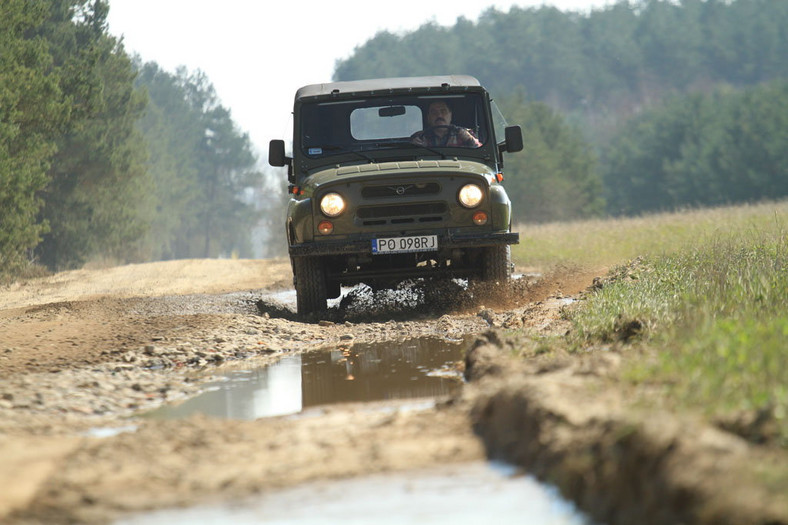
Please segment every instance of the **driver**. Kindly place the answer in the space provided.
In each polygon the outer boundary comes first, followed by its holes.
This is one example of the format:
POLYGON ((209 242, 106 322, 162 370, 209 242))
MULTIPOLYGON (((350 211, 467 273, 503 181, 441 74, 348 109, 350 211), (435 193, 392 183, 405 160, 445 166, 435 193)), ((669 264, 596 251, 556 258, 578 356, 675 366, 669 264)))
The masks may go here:
POLYGON ((452 110, 446 101, 435 101, 429 104, 426 118, 427 126, 425 130, 414 133, 411 137, 413 143, 421 146, 438 147, 469 147, 476 148, 481 147, 481 143, 468 129, 457 126, 451 124, 452 118, 452 110))

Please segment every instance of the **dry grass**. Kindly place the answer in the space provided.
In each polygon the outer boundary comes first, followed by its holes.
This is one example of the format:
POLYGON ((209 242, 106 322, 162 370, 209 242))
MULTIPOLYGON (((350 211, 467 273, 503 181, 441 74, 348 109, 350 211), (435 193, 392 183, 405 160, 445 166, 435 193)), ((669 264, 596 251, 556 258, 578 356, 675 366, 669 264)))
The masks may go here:
POLYGON ((514 229, 520 232, 520 244, 513 247, 513 258, 519 265, 537 267, 544 269, 564 264, 571 264, 589 267, 613 267, 640 256, 669 254, 706 239, 732 235, 748 236, 771 228, 780 221, 788 224, 788 201, 668 213, 633 218, 601 219, 564 223, 550 223, 538 225, 519 225, 514 229))

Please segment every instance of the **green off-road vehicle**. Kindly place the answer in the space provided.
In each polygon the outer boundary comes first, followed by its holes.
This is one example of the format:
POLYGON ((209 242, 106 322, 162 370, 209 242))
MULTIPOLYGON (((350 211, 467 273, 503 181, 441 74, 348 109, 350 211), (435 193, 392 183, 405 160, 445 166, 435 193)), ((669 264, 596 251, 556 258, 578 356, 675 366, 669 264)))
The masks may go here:
POLYGON ((509 245, 517 243, 520 235, 511 231, 511 203, 502 185, 503 152, 516 152, 523 148, 520 126, 505 127, 504 119, 479 81, 470 76, 437 76, 429 77, 375 79, 310 85, 300 88, 295 95, 292 156, 286 156, 284 140, 271 140, 268 161, 273 166, 287 166, 291 197, 287 211, 286 230, 300 316, 327 309, 327 299, 339 297, 340 287, 364 283, 375 289, 390 288, 407 279, 438 277, 507 282, 511 273, 509 245))

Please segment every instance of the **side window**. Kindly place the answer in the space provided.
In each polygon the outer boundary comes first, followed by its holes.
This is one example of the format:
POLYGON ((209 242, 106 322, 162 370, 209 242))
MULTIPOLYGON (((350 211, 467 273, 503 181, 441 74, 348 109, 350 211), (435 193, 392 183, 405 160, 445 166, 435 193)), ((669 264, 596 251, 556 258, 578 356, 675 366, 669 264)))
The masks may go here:
POLYGON ((350 128, 352 137, 356 140, 372 140, 408 137, 415 132, 422 129, 422 119, 420 109, 416 106, 389 106, 385 107, 367 107, 354 109, 350 116, 350 128))

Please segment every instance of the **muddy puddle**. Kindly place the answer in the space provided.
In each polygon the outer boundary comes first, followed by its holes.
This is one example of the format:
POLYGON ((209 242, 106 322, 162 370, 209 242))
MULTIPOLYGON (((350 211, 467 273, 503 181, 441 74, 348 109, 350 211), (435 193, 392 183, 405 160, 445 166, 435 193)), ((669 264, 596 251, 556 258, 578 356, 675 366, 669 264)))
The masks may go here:
POLYGON ((494 463, 474 462, 413 471, 326 482, 313 482, 291 489, 271 492, 257 498, 231 504, 162 511, 125 518, 115 525, 148 525, 171 524, 186 525, 212 523, 297 525, 302 524, 328 525, 333 524, 351 525, 374 523, 378 525, 427 524, 477 525, 494 522, 499 525, 527 523, 531 525, 591 525, 573 506, 560 498, 556 490, 539 483, 533 477, 521 475, 512 467, 494 463))
MULTIPOLYGON (((551 487, 543 484, 507 465, 480 461, 348 479, 306 483, 290 489, 272 491, 250 499, 224 504, 165 510, 125 517, 115 525, 133 525, 226 523, 243 524, 259 523, 289 525, 304 524, 413 524, 436 523, 467 524, 489 523, 492 516, 497 524, 517 523, 544 524, 587 525, 591 523, 551 487)), ((163 407, 147 415, 156 418, 178 418, 200 413, 214 417, 251 420, 268 417, 308 413, 320 415, 319 407, 336 404, 374 402, 374 409, 425 409, 434 406, 436 399, 456 394, 464 386, 459 364, 475 338, 470 336, 460 340, 432 337, 368 344, 346 342, 346 347, 292 354, 264 367, 232 370, 207 386, 205 392, 180 404, 163 407)))
POLYGON ((200 413, 215 417, 251 420, 266 417, 295 414, 311 407, 340 403, 433 398, 451 395, 462 387, 462 377, 457 367, 472 339, 448 340, 436 338, 422 338, 395 342, 351 345, 347 348, 307 352, 284 357, 276 363, 260 368, 234 370, 208 385, 205 392, 180 404, 163 407, 147 415, 156 418, 178 418, 200 413))

